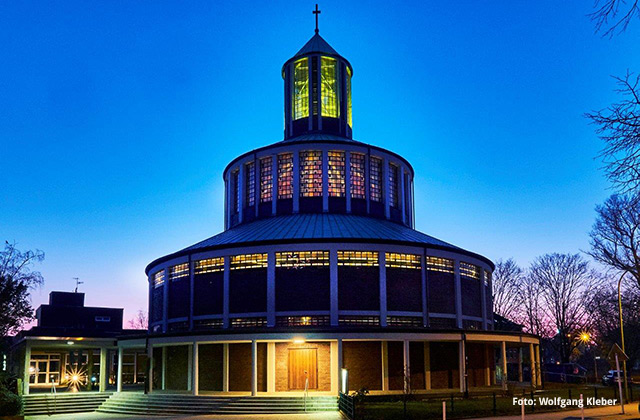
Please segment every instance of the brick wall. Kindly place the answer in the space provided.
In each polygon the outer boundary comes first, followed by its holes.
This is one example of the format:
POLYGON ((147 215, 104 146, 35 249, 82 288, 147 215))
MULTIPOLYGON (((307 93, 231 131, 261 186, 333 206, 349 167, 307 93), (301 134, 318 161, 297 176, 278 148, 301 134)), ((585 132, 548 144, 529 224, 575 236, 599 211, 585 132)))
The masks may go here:
POLYGON ((349 386, 350 390, 357 390, 364 387, 370 390, 382 390, 382 376, 381 341, 371 341, 361 342, 343 341, 343 367, 349 370, 349 386))

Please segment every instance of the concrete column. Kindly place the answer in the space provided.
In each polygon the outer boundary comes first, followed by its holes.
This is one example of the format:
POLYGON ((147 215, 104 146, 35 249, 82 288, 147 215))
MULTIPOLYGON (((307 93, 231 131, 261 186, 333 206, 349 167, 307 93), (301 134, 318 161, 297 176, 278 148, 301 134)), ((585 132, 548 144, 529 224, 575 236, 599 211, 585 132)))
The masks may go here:
POLYGON ((406 224, 406 220, 405 203, 406 203, 405 196, 405 173, 403 165, 398 165, 398 174, 399 180, 398 178, 399 188, 399 206, 401 213, 402 222, 406 224))
POLYGON ((351 181, 350 158, 350 151, 345 151, 345 188, 346 210, 347 213, 351 213, 351 181))
POLYGON ((238 184, 239 204, 239 208, 238 219, 241 224, 244 220, 244 216, 245 196, 246 194, 245 189, 245 185, 246 169, 244 163, 240 163, 239 166, 238 184))
POLYGON ((428 342, 424 342, 424 356, 425 378, 425 389, 427 390, 431 390, 431 375, 430 352, 430 343, 428 342))
POLYGON ((276 392, 276 342, 268 342, 267 345, 267 392, 270 393, 276 392))
POLYGON ((192 352, 191 363, 192 367, 191 382, 191 388, 193 395, 198 395, 199 391, 199 352, 198 343, 194 342, 191 347, 192 347, 192 352))
POLYGON ((339 317, 338 313, 339 311, 338 280, 339 282, 338 273, 338 259, 336 250, 329 250, 330 268, 330 324, 333 326, 338 326, 339 322, 339 317))
POLYGON ((275 267, 276 263, 275 252, 269 252, 267 255, 267 320, 267 327, 275 327, 276 323, 276 302, 275 267))
MULTIPOLYGON (((117 392, 122 392, 122 384, 123 362, 123 356, 124 350, 121 346, 118 349, 118 353, 117 376, 116 380, 117 388, 117 392)), ((102 365, 100 368, 101 382, 101 386, 102 384, 102 365)), ((102 361, 102 351, 101 353, 101 363, 102 361)), ((105 353, 105 357, 106 359, 106 355, 105 353)))
POLYGON ((256 397, 257 393, 257 341, 252 339, 251 346, 251 395, 256 397))
POLYGON ((337 341, 330 341, 330 368, 331 390, 332 395, 338 395, 339 389, 339 380, 340 372, 338 360, 338 350, 337 341))
POLYGON ((369 214, 370 212, 370 170, 371 156, 368 150, 365 156, 365 189, 366 209, 366 213, 369 214))
POLYGON ((193 379, 193 345, 188 345, 187 348, 187 391, 193 391, 192 383, 193 379))
POLYGON ((542 385, 541 363, 540 354, 540 345, 536 345, 535 347, 536 355, 536 371, 537 385, 538 387, 542 385))
POLYGON ((422 301, 423 323, 424 328, 429 326, 428 311, 428 298, 427 280, 426 257, 426 253, 424 249, 421 258, 421 288, 422 293, 421 297, 422 301))
POLYGON ((381 357, 382 379, 382 391, 389 391, 389 383, 388 360, 388 341, 381 341, 381 357))
POLYGON ((467 376, 466 367, 466 350, 465 341, 461 340, 459 343, 459 363, 460 385, 460 392, 462 393, 466 391, 466 374, 467 376))
POLYGON ((163 331, 166 332, 168 331, 168 310, 169 288, 169 269, 165 267, 164 271, 164 275, 163 294, 163 320, 162 318, 163 326, 163 331))
POLYGON ((223 381, 222 385, 223 389, 223 392, 229 392, 229 343, 223 343, 223 381))
MULTIPOLYGON (((30 371, 31 349, 30 343, 25 339, 25 356, 24 361, 23 384, 23 395, 29 395, 30 379, 30 371)), ((64 364, 64 359, 62 358, 60 363, 64 364)))
POLYGON ((322 161, 322 198, 323 212, 329 212, 328 185, 328 151, 321 151, 322 161))
POLYGON ((194 320, 193 321, 194 311, 194 291, 195 283, 194 264, 191 260, 191 256, 189 256, 189 263, 188 261, 189 269, 189 290, 190 288, 189 296, 189 300, 190 304, 189 309, 189 330, 193 330, 193 326, 194 320))
MULTIPOLYGON (((292 201, 292 205, 293 213, 299 213, 300 183, 300 168, 299 151, 293 151, 293 181, 292 195, 293 193, 292 201)), ((311 121, 311 118, 308 120, 311 121)), ((313 95, 309 95, 310 97, 313 95)))
POLYGON ((503 369, 502 378, 502 386, 505 391, 507 388, 507 361, 506 346, 506 342, 504 341, 502 342, 501 343, 501 349, 502 371, 503 369))
POLYGON ((493 349, 493 344, 485 344, 484 348, 485 352, 485 385, 487 386, 491 386, 491 358, 493 353, 494 347, 493 349))
POLYGON ((386 219, 390 219, 390 203, 389 196, 390 192, 389 185, 390 187, 389 176, 389 162, 385 157, 382 161, 382 176, 383 178, 381 183, 383 187, 382 196, 382 202, 384 206, 384 210, 386 219))
POLYGON ((480 273, 481 277, 480 283, 481 285, 481 300, 482 320, 483 330, 487 330, 487 316, 486 293, 486 282, 487 274, 486 270, 481 269, 480 273))
POLYGON ((277 205, 278 183, 278 165, 277 163, 278 159, 278 155, 272 155, 272 215, 276 215, 277 211, 277 205))
POLYGON ((153 391, 153 383, 154 365, 155 359, 154 361, 153 352, 153 347, 149 343, 147 350, 148 364, 149 362, 148 376, 147 380, 148 384, 148 388, 147 392, 150 393, 153 391))
POLYGON ((229 296, 230 286, 230 261, 231 257, 227 255, 228 256, 224 256, 223 286, 223 328, 229 328, 229 296))
POLYGON ((162 356, 161 377, 161 389, 164 390, 166 389, 166 347, 162 347, 162 356))
POLYGON ((522 347, 518 347, 518 380, 519 382, 523 382, 523 351, 522 347))
POLYGON ((537 379, 536 364, 535 362, 536 358, 534 350, 534 346, 532 342, 529 345, 529 357, 531 377, 531 384, 533 388, 537 388, 537 379))
POLYGON ((457 328, 462 329, 463 325, 462 320, 462 305, 461 290, 460 265, 460 260, 454 260, 454 272, 455 298, 456 320, 456 324, 457 328))
POLYGON ((380 324, 383 328, 387 326, 387 304, 386 271, 386 256, 385 252, 379 252, 379 278, 380 276, 379 284, 380 306, 380 324))
MULTIPOLYGON (((337 339, 337 368, 338 388, 341 393, 342 390, 342 379, 343 357, 343 343, 341 338, 337 339)), ((346 391, 349 392, 348 388, 346 391)))
MULTIPOLYGON (((99 388, 100 392, 107 392, 107 380, 109 376, 107 372, 107 355, 109 351, 104 347, 100 347, 100 386, 99 388)), ((122 361, 124 350, 122 347, 118 347, 118 371, 116 379, 116 392, 122 392, 122 361)))
POLYGON ((409 340, 403 340, 403 356, 404 376, 403 381, 404 385, 403 387, 406 393, 409 393, 411 390, 410 379, 411 375, 410 362, 410 344, 409 340))

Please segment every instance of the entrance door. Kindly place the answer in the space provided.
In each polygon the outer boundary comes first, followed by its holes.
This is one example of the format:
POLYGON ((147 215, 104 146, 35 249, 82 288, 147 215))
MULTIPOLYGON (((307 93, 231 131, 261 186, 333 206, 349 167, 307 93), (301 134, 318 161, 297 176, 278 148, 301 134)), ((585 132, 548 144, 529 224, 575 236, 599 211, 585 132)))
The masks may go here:
POLYGON ((317 389, 317 349, 301 348, 297 349, 289 349, 289 390, 304 390, 306 381, 308 378, 308 389, 317 389))

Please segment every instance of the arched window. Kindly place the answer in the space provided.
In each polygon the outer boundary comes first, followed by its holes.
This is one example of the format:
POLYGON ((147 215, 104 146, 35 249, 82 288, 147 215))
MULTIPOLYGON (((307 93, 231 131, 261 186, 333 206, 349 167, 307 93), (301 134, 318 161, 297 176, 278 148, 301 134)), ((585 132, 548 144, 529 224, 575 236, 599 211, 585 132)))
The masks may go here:
POLYGON ((293 64, 293 89, 292 108, 293 120, 304 118, 309 116, 309 72, 308 59, 304 58, 297 61, 293 64))

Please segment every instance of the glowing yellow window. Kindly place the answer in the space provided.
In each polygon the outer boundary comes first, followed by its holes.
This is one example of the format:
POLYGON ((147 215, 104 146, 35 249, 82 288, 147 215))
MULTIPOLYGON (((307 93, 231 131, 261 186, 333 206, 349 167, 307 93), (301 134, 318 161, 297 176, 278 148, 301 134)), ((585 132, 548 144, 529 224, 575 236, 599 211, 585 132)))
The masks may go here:
POLYGON ((304 58, 293 63, 293 88, 292 109, 293 119, 295 120, 309 116, 309 72, 308 59, 304 58))
POLYGON ((321 110, 321 115, 323 116, 336 118, 339 117, 337 72, 337 60, 327 57, 321 57, 321 98, 322 103, 321 110))
POLYGON ((352 108, 351 85, 351 80, 352 74, 350 69, 347 65, 346 70, 347 68, 346 86, 347 104, 347 122, 350 127, 353 127, 352 122, 352 108))

